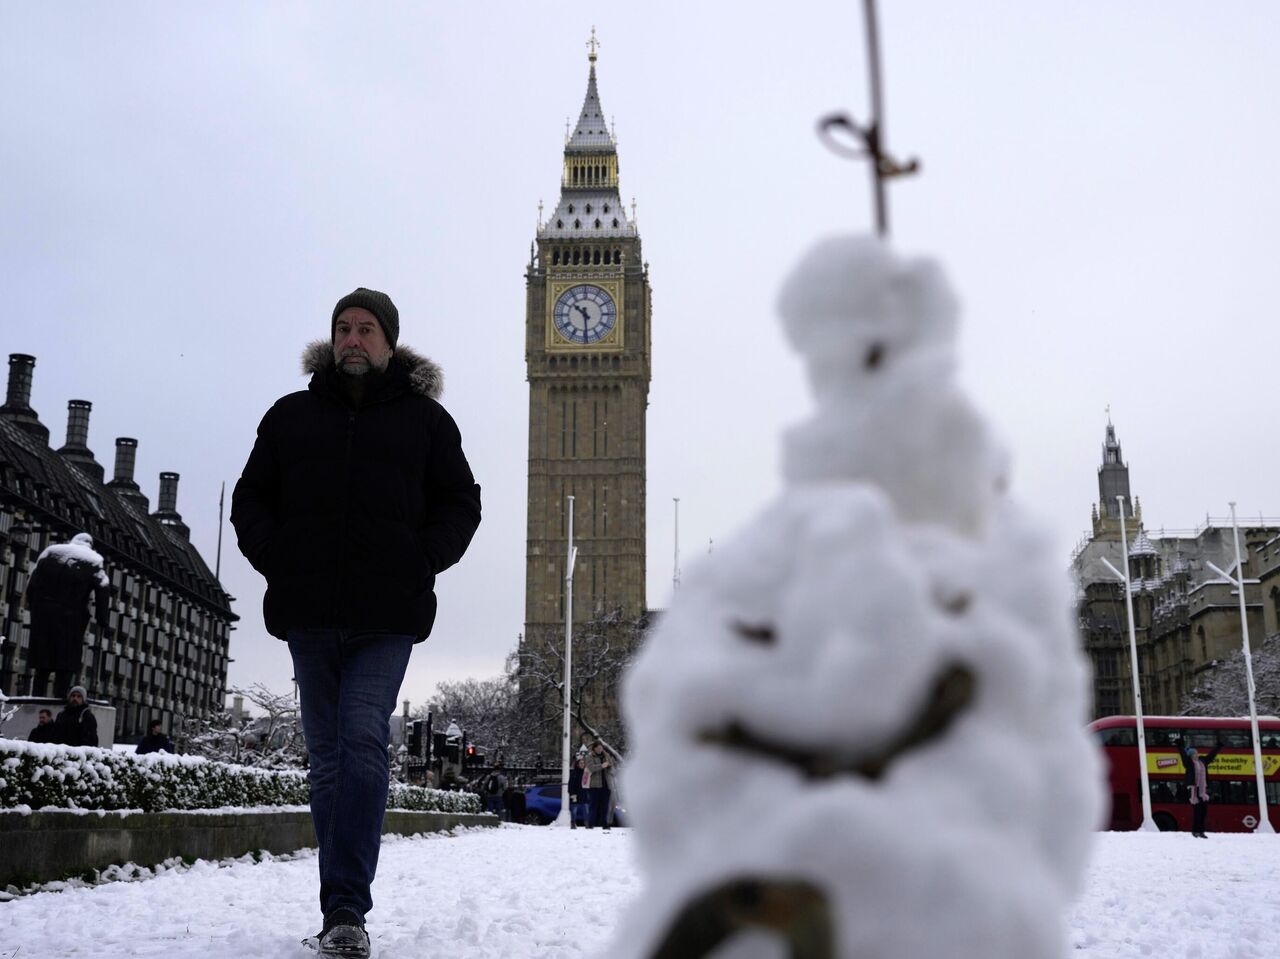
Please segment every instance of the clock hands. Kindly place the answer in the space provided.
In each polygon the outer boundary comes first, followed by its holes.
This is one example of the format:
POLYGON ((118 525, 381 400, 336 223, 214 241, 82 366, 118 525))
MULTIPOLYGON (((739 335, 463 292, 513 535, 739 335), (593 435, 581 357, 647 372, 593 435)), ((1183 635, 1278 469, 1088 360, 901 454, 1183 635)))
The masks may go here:
POLYGON ((572 304, 573 308, 582 316, 584 322, 583 329, 583 344, 587 343, 588 330, 592 322, 590 314, 582 307, 577 304, 572 304))

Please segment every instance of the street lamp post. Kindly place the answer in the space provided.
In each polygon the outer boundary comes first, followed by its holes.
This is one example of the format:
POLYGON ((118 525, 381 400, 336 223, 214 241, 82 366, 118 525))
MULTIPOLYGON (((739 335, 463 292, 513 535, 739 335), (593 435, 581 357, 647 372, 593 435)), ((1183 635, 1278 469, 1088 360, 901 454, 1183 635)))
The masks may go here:
POLYGON ((1131 662, 1131 667, 1139 756, 1143 818, 1139 828, 1144 831, 1159 831, 1152 817, 1143 712, 1130 577, 1129 570, 1124 495, 1116 495, 1120 510, 1120 524, 1122 543, 1124 572, 1119 571, 1103 556, 1102 561, 1123 583, 1125 594, 1131 662))
POLYGON ((1245 596, 1245 580, 1239 541, 1239 532, 1236 514, 1236 505, 1233 500, 1230 505, 1233 528, 1236 565, 1236 576, 1232 577, 1211 563, 1206 563, 1215 573, 1234 584, 1237 590, 1241 620, 1243 653, 1246 670, 1247 689, 1259 809, 1259 820, 1254 832, 1262 834, 1275 834, 1275 830, 1269 819, 1265 786, 1265 771, 1263 766, 1255 700, 1255 687, 1252 668, 1245 596))
POLYGON ((569 798, 569 779, 571 764, 571 677, 573 602, 573 575, 577 550, 573 543, 574 495, 568 495, 568 531, 565 583, 565 616, 563 702, 561 799, 560 811, 554 825, 570 827, 573 821, 569 798))

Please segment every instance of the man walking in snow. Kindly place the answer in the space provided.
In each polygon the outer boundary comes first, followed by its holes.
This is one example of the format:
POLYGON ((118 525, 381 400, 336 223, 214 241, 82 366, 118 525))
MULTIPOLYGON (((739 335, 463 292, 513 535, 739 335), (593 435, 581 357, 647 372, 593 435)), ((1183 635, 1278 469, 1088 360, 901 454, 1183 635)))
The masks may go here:
POLYGON ((443 375, 437 364, 398 343, 399 314, 388 295, 362 287, 339 300, 331 316, 331 338, 310 344, 303 356, 304 371, 312 374, 308 389, 283 396, 267 413, 234 494, 231 517, 242 553, 268 581, 263 606, 267 631, 288 643, 301 700, 301 716, 310 762, 311 809, 319 848, 321 931, 311 942, 322 955, 364 957, 370 953, 364 921, 372 906, 370 887, 375 875, 387 797, 389 723, 413 645, 429 636, 436 612, 435 577, 461 559, 481 519, 480 492, 462 450, 459 429, 440 403, 443 375))
POLYGON ((64 699, 81 668, 86 627, 89 621, 89 598, 94 597, 97 624, 105 629, 109 624, 110 583, 103 569, 103 557, 92 548, 92 538, 84 532, 74 535, 69 543, 51 545, 40 554, 22 599, 30 610, 31 626, 28 665, 34 672, 31 689, 37 695, 45 691, 51 673, 54 677, 53 695, 64 699))

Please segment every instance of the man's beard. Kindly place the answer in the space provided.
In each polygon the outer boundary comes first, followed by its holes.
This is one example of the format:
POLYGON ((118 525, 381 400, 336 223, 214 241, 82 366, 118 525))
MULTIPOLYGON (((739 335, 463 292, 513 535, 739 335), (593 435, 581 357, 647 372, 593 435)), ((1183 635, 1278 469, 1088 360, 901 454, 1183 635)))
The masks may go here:
POLYGON ((352 350, 345 353, 335 362, 339 372, 345 375, 355 377, 362 377, 369 374, 377 375, 385 371, 386 363, 381 367, 376 366, 370 356, 362 350, 352 350))

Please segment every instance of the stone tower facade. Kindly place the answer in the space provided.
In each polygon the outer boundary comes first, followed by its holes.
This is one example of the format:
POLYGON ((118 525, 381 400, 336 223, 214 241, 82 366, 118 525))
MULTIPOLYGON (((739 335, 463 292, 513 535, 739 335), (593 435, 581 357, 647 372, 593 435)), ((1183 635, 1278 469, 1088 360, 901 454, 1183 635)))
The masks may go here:
MULTIPOLYGON (((1238 602, 1233 587, 1213 570, 1235 571, 1234 532, 1229 519, 1207 517, 1194 529, 1150 531, 1144 524, 1140 502, 1136 498, 1130 513, 1130 478, 1113 425, 1108 421, 1098 474, 1099 501, 1092 509, 1092 532, 1081 541, 1071 561, 1078 588, 1077 608, 1081 642, 1093 665, 1094 717, 1134 713, 1133 682, 1124 587, 1104 561, 1119 570, 1127 566, 1132 592, 1135 642, 1144 710, 1150 715, 1178 715, 1204 672, 1241 648, 1241 631, 1238 602), (1121 538, 1119 495, 1125 496, 1125 538, 1121 538)), ((1280 634, 1280 520, 1260 518, 1241 521, 1240 532, 1251 647, 1255 649, 1268 637, 1280 634)))
POLYGON ((620 196, 617 146, 600 103, 593 46, 585 100, 576 126, 565 142, 560 198, 553 212, 539 226, 526 274, 526 364, 530 390, 529 423, 526 607, 522 662, 529 650, 562 647, 565 621, 565 584, 569 522, 569 496, 573 496, 573 535, 577 553, 573 579, 573 620, 575 625, 610 616, 633 621, 645 614, 646 528, 646 413, 650 380, 650 287, 634 213, 629 217, 620 196))

